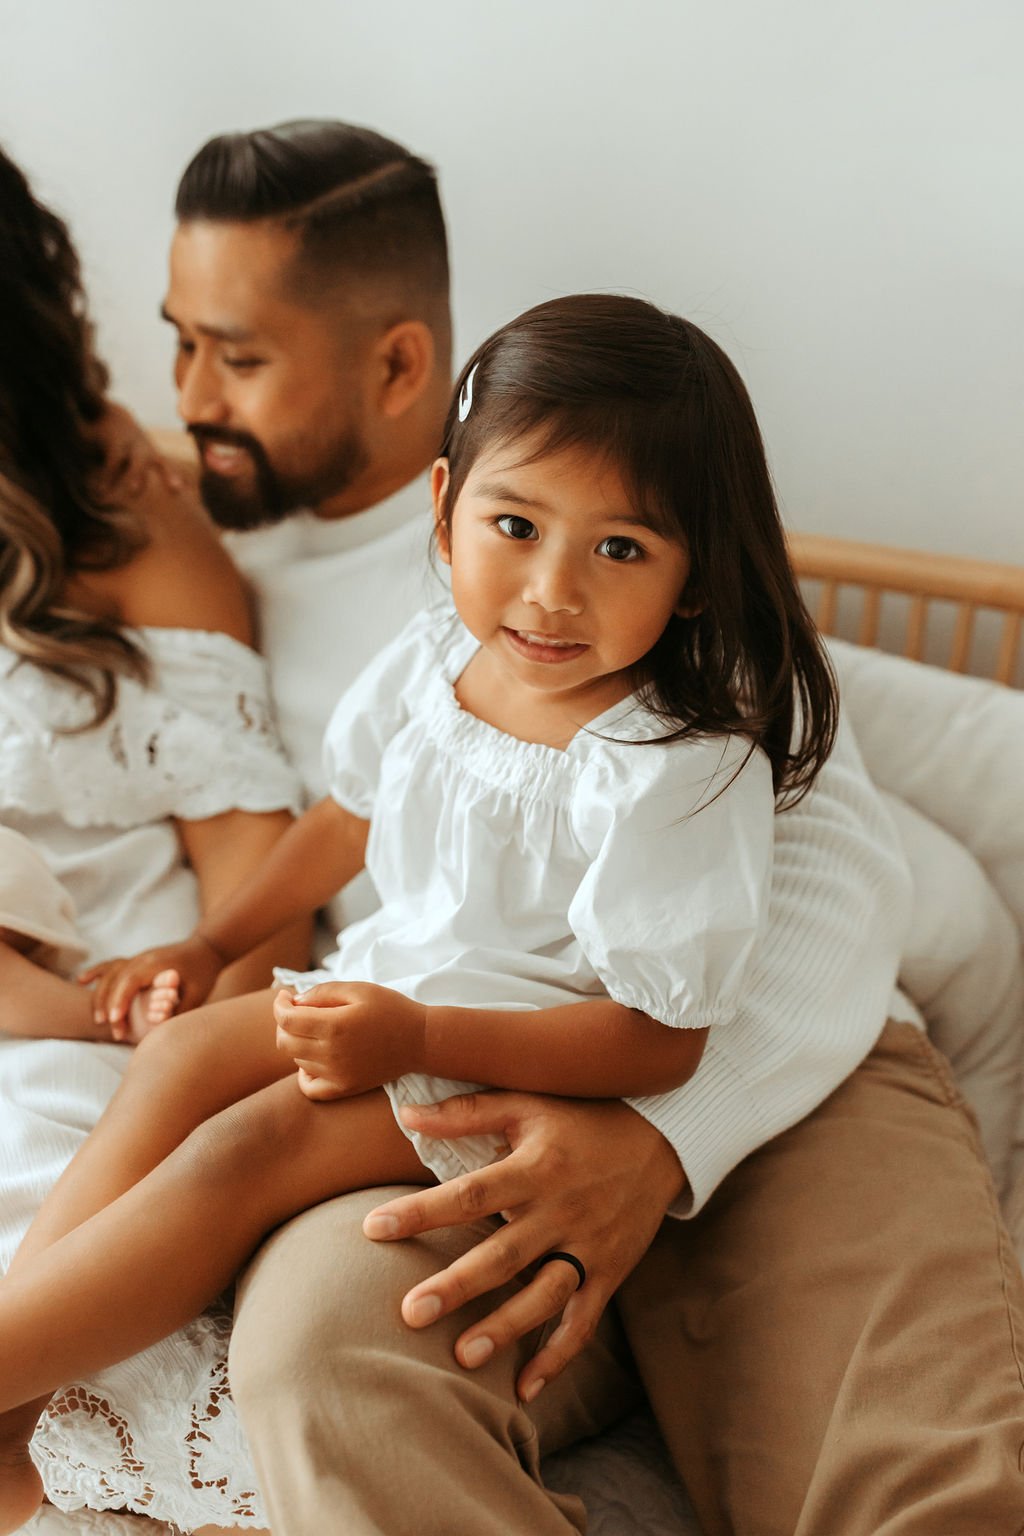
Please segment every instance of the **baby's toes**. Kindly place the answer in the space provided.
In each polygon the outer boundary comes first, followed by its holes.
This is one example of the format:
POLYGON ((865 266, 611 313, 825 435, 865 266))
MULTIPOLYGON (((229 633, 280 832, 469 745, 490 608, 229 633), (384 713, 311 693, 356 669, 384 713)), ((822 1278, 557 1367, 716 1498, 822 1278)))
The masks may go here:
POLYGON ((148 992, 146 1006, 147 1018, 150 1025, 164 1022, 174 1014, 180 1001, 180 977, 177 971, 172 969, 159 972, 154 978, 152 985, 148 992))

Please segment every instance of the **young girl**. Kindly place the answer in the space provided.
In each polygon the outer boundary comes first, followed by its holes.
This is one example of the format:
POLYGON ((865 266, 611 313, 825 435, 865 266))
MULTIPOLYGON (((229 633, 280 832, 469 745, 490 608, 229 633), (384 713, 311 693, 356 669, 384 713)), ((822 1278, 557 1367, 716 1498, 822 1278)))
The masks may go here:
MULTIPOLYGON (((412 1137, 396 1119, 405 1103, 442 1098, 469 1082, 583 1096, 660 1094, 696 1071, 708 1028, 728 1029, 767 900, 776 801, 804 794, 830 750, 836 715, 832 681, 791 576, 756 424, 741 381, 717 347, 692 325, 635 300, 585 295, 538 306, 481 346, 460 378, 432 478, 438 553, 451 568, 452 599, 415 619, 340 701, 325 736, 330 794, 283 837, 256 878, 202 920, 189 941, 147 954, 104 979, 97 1005, 115 1020, 159 970, 176 970, 184 1006, 202 1001, 223 967, 291 918, 320 904, 366 862, 382 900, 379 913, 345 932, 322 973, 282 973, 286 990, 204 1007, 148 1033, 117 1098, 39 1218, 0 1297, 0 1409, 40 1404, 61 1381, 131 1352, 193 1315, 226 1285, 265 1233, 304 1207, 351 1187, 451 1177, 502 1154, 496 1145, 412 1137)), ((23 1463, 4 1506, 22 1518, 34 1494, 23 1463)))

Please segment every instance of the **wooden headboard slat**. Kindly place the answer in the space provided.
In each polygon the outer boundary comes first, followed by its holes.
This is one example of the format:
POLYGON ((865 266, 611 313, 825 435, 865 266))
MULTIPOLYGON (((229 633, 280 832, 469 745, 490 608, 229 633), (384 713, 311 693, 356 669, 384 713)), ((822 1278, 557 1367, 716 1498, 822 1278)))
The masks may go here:
POLYGON ((878 644, 883 596, 889 593, 910 600, 902 652, 915 661, 924 658, 927 626, 932 602, 955 603, 957 611, 947 662, 948 670, 963 672, 970 664, 976 616, 987 609, 1002 616, 997 653, 990 674, 998 681, 1012 685, 1017 672, 1024 614, 1024 567, 868 544, 820 535, 793 533, 787 535, 792 562, 800 580, 821 583, 816 615, 819 629, 828 634, 836 633, 840 589, 861 590, 860 622, 853 637, 862 645, 878 644))

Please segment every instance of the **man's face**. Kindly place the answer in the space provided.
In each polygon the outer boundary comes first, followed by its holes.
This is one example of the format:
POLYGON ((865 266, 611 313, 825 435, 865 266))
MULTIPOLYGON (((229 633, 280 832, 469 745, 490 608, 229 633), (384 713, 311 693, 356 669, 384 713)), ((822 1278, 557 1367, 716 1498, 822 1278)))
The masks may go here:
POLYGON ((162 313, 178 332, 175 372, 179 414, 197 443, 201 462, 201 494, 216 522, 227 528, 249 528, 278 521, 301 506, 321 510, 360 475, 368 461, 364 432, 370 334, 317 304, 301 304, 287 287, 297 236, 271 221, 244 223, 196 221, 179 225, 171 246, 169 287, 162 313))

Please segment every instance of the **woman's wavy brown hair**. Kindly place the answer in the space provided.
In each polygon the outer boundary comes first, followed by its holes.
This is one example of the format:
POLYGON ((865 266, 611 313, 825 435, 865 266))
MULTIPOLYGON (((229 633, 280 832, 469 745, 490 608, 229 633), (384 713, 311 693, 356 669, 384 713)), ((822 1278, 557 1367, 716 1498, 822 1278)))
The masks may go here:
POLYGON ((89 434, 103 412, 108 373, 95 354, 77 257, 64 222, 35 199, 22 172, 0 148, 0 641, 25 661, 80 685, 94 705, 89 727, 103 722, 114 708, 118 674, 145 680, 149 672, 142 652, 117 623, 78 608, 64 596, 69 576, 77 571, 115 569, 146 542, 142 527, 131 514, 99 501, 92 488, 104 456, 89 434))
POLYGON ((684 595, 693 616, 673 616, 661 638, 635 668, 634 686, 667 728, 666 740, 721 733, 738 733, 763 748, 770 761, 780 807, 794 804, 807 792, 833 748, 838 722, 838 694, 830 663, 792 573, 758 424, 741 377, 721 349, 694 324, 638 299, 606 294, 583 294, 549 301, 522 314, 483 343, 469 359, 456 382, 440 452, 450 465, 445 514, 449 520, 472 464, 484 449, 523 443, 528 462, 570 446, 582 446, 609 457, 650 524, 684 546, 691 570, 684 595))

